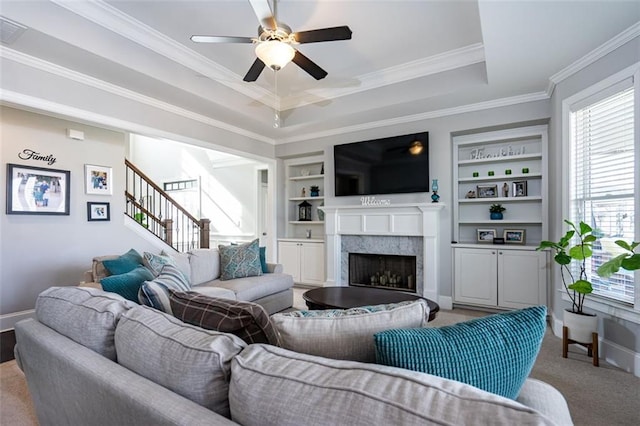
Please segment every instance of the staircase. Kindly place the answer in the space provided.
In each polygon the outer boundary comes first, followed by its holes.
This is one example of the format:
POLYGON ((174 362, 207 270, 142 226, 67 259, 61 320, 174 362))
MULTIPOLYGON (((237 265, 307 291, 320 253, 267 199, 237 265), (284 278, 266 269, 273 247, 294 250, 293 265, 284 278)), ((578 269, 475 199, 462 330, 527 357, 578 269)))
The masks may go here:
POLYGON ((137 222, 143 227, 177 251, 184 252, 197 248, 209 248, 210 232, 210 219, 197 219, 181 206, 133 164, 125 159, 126 173, 126 180, 125 193, 126 203, 125 214, 137 222))

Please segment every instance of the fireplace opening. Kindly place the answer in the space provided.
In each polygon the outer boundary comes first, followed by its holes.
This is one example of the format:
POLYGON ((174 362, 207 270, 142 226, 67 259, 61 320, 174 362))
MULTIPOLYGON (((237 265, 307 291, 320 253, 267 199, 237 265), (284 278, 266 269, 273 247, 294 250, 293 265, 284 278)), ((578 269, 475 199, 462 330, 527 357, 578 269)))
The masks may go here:
POLYGON ((356 286, 363 286, 405 291, 416 292, 416 256, 392 255, 370 254, 349 253, 349 285, 356 286))

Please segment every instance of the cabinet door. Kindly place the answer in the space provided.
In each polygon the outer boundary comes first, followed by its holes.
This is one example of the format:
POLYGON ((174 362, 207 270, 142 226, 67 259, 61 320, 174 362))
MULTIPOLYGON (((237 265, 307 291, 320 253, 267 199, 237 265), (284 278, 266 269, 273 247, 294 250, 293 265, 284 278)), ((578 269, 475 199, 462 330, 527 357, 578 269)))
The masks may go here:
POLYGON ((455 248, 454 251, 454 302, 495 307, 497 304, 497 268, 496 249, 455 248))
POLYGON ((324 271, 325 267, 324 254, 324 243, 301 243, 301 266, 300 266, 301 282, 307 284, 324 285, 325 277, 324 271))
POLYGON ((498 292, 499 298, 498 303, 500 307, 518 309, 538 305, 546 305, 546 284, 547 280, 546 253, 534 251, 504 250, 498 250, 498 292))
POLYGON ((291 242, 279 242, 278 247, 279 263, 283 265, 283 272, 292 275, 294 282, 300 282, 300 252, 299 243, 291 242))

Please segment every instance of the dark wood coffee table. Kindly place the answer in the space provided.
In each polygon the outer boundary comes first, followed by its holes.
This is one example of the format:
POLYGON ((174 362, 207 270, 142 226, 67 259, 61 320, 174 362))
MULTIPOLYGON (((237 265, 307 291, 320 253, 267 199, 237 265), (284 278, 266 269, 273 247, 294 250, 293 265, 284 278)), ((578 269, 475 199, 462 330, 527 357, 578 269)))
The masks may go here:
POLYGON ((422 299, 426 300, 429 307, 429 315, 428 322, 435 319, 439 310, 439 305, 435 302, 429 299, 423 298, 416 295, 399 291, 381 289, 377 288, 357 287, 353 286, 345 287, 337 287, 322 287, 306 291, 302 296, 306 303, 308 308, 312 310, 327 309, 347 309, 355 307, 393 303, 422 299))

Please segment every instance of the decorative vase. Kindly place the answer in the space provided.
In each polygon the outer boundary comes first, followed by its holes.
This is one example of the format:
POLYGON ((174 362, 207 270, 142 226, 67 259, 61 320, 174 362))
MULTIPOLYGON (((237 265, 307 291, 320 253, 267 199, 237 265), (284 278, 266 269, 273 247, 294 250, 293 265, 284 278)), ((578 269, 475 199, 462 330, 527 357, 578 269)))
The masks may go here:
POLYGON ((318 217, 319 221, 324 221, 325 219, 325 213, 322 209, 323 205, 324 207, 324 201, 319 207, 317 210, 318 217))
POLYGON ((432 188, 433 194, 432 192, 431 198, 433 203, 437 203, 438 202, 440 197, 437 193, 438 189, 438 181, 437 179, 433 179, 432 182, 432 188))
POLYGON ((501 212, 490 212, 490 219, 493 220, 502 220, 503 218, 503 213, 501 212))
POLYGON ((310 190, 310 195, 311 197, 315 197, 319 196, 319 190, 310 190))
POLYGON ((592 333, 597 332, 598 320, 597 316, 594 314, 579 314, 569 310, 564 310, 563 325, 567 327, 568 331, 568 338, 576 342, 585 343, 592 343, 592 333))

